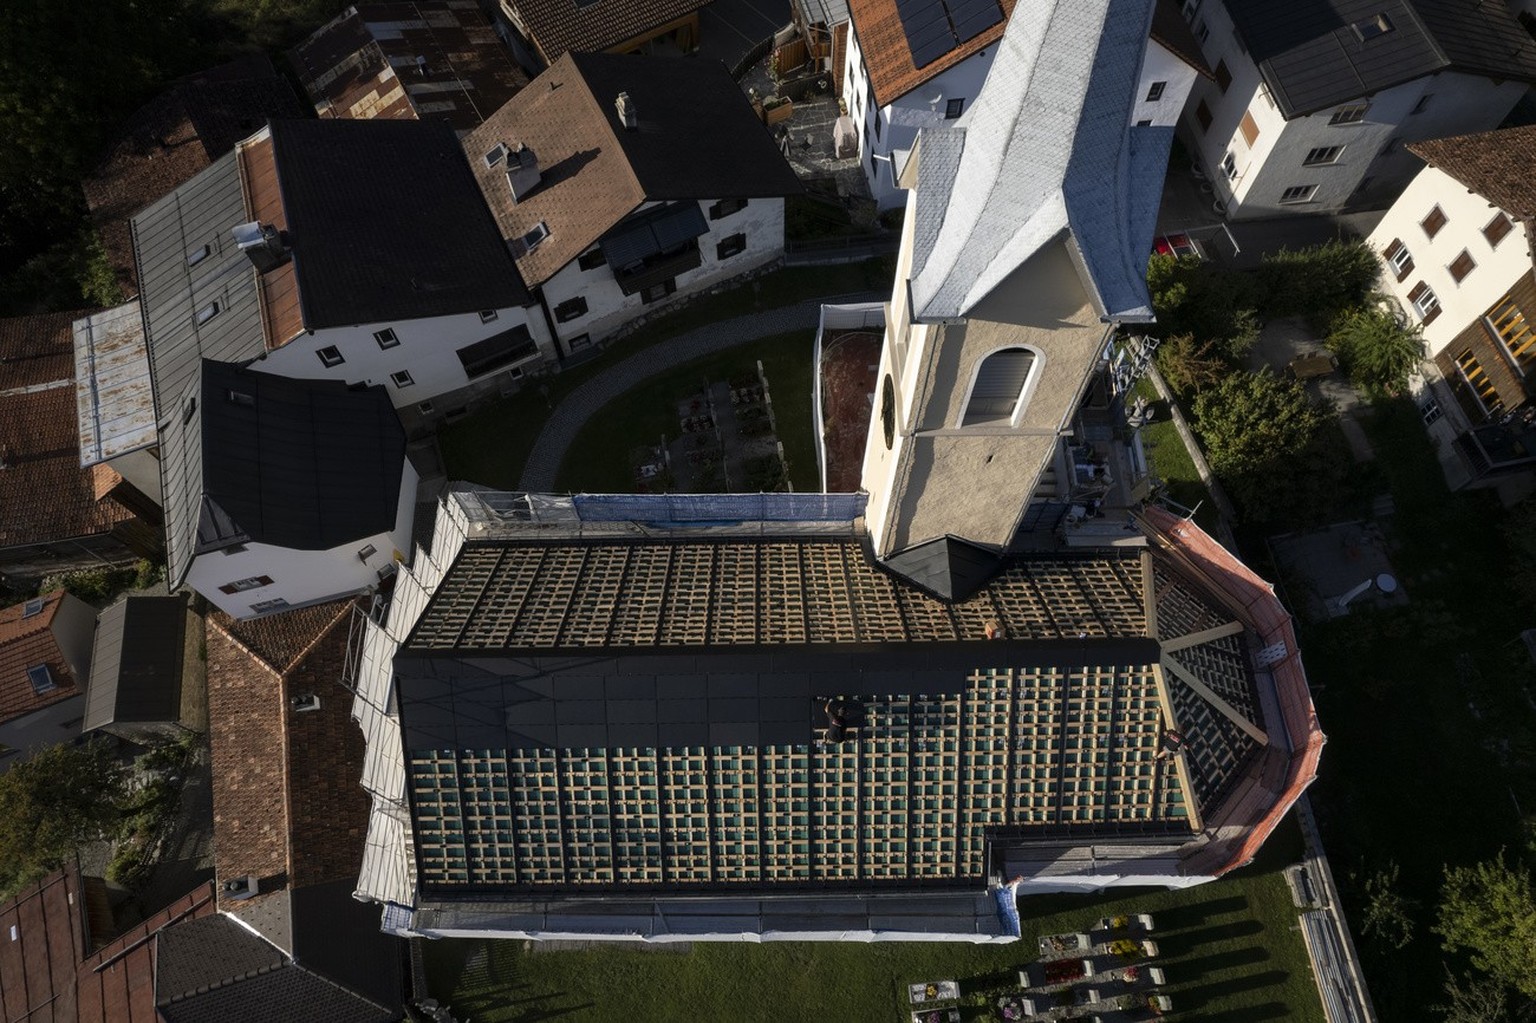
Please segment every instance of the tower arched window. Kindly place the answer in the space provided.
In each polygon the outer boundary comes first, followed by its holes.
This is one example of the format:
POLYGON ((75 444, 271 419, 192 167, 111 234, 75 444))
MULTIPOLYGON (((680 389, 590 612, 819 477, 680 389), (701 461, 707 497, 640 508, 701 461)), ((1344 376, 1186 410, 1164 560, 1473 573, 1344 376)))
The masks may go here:
POLYGON ((1026 347, 1010 347, 991 352, 978 365, 963 407, 959 425, 963 427, 986 425, 1008 426, 1017 424, 1029 398, 1029 393, 1041 361, 1038 353, 1026 347))

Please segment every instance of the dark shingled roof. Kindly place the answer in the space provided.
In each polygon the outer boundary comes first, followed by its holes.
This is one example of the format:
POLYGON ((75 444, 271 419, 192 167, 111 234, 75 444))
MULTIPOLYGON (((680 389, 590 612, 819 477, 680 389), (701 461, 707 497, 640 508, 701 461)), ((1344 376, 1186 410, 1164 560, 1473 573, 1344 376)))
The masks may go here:
POLYGON ((531 300, 475 184, 452 126, 440 120, 326 121, 273 121, 271 132, 305 327, 314 329, 523 306, 531 300))
POLYGON ((1529 220, 1536 217, 1536 126, 1527 125, 1493 131, 1411 143, 1408 147, 1413 153, 1518 219, 1529 220))
POLYGON ((210 362, 204 364, 203 434, 205 495, 243 533, 254 541, 303 550, 322 550, 393 528, 396 517, 406 439, 383 386, 354 390, 339 381, 301 381, 210 362), (250 397, 250 405, 228 397, 232 392, 250 397))
POLYGON ((947 535, 908 548, 887 559, 886 566, 909 582, 946 602, 951 603, 967 599, 1002 568, 1003 560, 1000 555, 952 535, 947 535))
POLYGON ((568 51, 589 52, 602 51, 630 40, 706 6, 710 0, 585 0, 581 4, 568 0, 513 0, 512 4, 527 26, 529 35, 547 63, 553 63, 568 51))
POLYGON ((799 193, 800 184, 738 86, 720 62, 599 54, 567 54, 463 140, 464 150, 505 239, 516 239, 544 221, 551 235, 517 261, 525 280, 542 284, 645 201, 775 197, 799 193), (513 203, 503 160, 487 166, 484 156, 499 143, 528 145, 538 157, 543 180, 522 202, 513 203), (619 93, 627 91, 638 112, 639 128, 626 131, 619 122, 615 104, 619 93))
POLYGON ((180 715, 182 659, 187 612, 185 595, 162 596, 131 596, 102 611, 98 616, 83 729, 87 732, 116 722, 175 722, 180 715))
POLYGON ((1290 117, 1312 113, 1441 71, 1452 70, 1504 80, 1536 81, 1536 45, 1504 4, 1470 0, 1295 0, 1289 4, 1268 0, 1227 0, 1227 7, 1242 38, 1284 115, 1290 117), (1391 29, 1364 41, 1353 26, 1385 16, 1391 29))

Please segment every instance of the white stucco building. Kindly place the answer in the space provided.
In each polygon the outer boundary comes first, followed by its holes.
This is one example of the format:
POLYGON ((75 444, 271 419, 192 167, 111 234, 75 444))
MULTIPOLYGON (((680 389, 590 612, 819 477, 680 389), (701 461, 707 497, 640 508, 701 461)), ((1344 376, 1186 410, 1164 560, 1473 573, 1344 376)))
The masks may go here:
POLYGON ((736 83, 719 64, 606 54, 566 54, 464 140, 465 153, 522 276, 532 290, 561 359, 580 356, 626 326, 684 298, 775 263, 783 254, 784 196, 800 191, 799 183, 736 83))
POLYGON ((1536 363, 1536 277, 1532 264, 1531 212, 1536 194, 1536 128, 1524 127, 1420 142, 1409 147, 1426 165, 1408 185, 1366 242, 1382 259, 1381 287, 1394 299, 1405 322, 1420 324, 1430 365, 1415 387, 1426 425, 1437 442, 1449 482, 1454 486, 1493 481, 1512 471, 1528 471, 1536 462, 1527 441, 1535 436, 1527 420, 1528 376, 1536 363))
POLYGON ((1417 140, 1490 129, 1500 123, 1536 77, 1536 45, 1501 2, 1466 7, 1437 0, 1412 0, 1390 11, 1369 11, 1339 0, 1299 7, 1262 0, 1186 0, 1183 8, 1215 77, 1196 86, 1180 132, 1232 219, 1337 211, 1345 206, 1394 197, 1418 167, 1404 145, 1417 140))
MULTIPOLYGON (((860 138, 860 157, 874 198, 883 209, 903 204, 906 196, 896 180, 920 129, 939 126, 962 117, 979 95, 998 51, 1005 19, 1014 6, 1012 0, 984 5, 990 24, 964 41, 951 33, 936 44, 922 25, 907 25, 895 0, 851 0, 841 67, 842 98, 860 138)), ((1210 74, 1175 0, 1157 2, 1143 57, 1135 104, 1130 114, 1133 124, 1175 126, 1197 77, 1210 74)))

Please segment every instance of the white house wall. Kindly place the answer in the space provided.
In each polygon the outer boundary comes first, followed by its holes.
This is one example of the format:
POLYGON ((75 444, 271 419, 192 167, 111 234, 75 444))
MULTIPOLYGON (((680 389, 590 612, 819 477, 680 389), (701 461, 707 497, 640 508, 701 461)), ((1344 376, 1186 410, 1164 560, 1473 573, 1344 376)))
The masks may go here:
POLYGON ((1211 68, 1224 61, 1232 79, 1224 95, 1214 81, 1200 80, 1186 104, 1185 137, 1193 142, 1202 170, 1215 182, 1216 196, 1226 203, 1231 220, 1338 211, 1357 194, 1393 194, 1422 164, 1404 150, 1404 142, 1496 128, 1524 92, 1525 85, 1451 72, 1424 77, 1359 99, 1371 103, 1363 120, 1355 124, 1329 124, 1339 106, 1287 121, 1261 82, 1257 66, 1241 48, 1231 21, 1221 3, 1203 3, 1194 25, 1204 22, 1210 32, 1202 49, 1211 68), (1304 166, 1310 151, 1335 146, 1344 148, 1335 164, 1304 166), (1288 188, 1316 184, 1316 193, 1305 203, 1282 204, 1280 199, 1288 188), (1245 112, 1251 114, 1259 134, 1250 145, 1238 128, 1245 112), (1210 128, 1202 131, 1194 114, 1203 99, 1212 115, 1210 128), (1221 169, 1227 153, 1234 155, 1235 173, 1230 176, 1221 169))
POLYGON ((325 550, 309 551, 248 542, 238 553, 211 552, 195 557, 186 584, 232 617, 243 620, 259 614, 252 606, 275 599, 285 600, 289 608, 308 605, 358 592, 379 583, 379 570, 403 558, 410 548, 418 475, 408 460, 404 462, 394 528, 325 550), (271 584, 228 595, 219 588, 239 580, 263 576, 273 579, 271 584), (375 551, 363 560, 358 553, 370 545, 375 551))
MULTIPOLYGON (((625 296, 608 264, 583 271, 576 259, 569 262, 541 287, 552 320, 559 305, 579 296, 587 301, 587 313, 565 322, 555 322, 561 357, 567 357, 607 337, 639 317, 659 311, 685 297, 781 258, 784 250, 784 200, 780 198, 751 199, 745 208, 716 220, 707 219, 714 199, 699 200, 709 231, 698 238, 701 266, 676 276, 676 293, 647 305, 639 293, 625 296), (745 250, 721 260, 716 249, 724 238, 740 233, 745 235, 745 250)), ((647 209, 658 204, 652 203, 640 208, 647 209)))
POLYGON ((1138 86, 1137 99, 1132 112, 1132 122, 1136 124, 1147 122, 1152 126, 1165 127, 1176 126, 1189 96, 1199 75, 1190 65, 1150 38, 1144 56, 1141 76, 1138 86), (1165 83, 1160 98, 1154 102, 1147 99, 1154 82, 1165 83))
POLYGON ((1426 167, 1415 177, 1369 237, 1366 244, 1380 256, 1397 239, 1410 251, 1414 269, 1399 283, 1394 269, 1384 263, 1379 287, 1396 299, 1409 323, 1421 319, 1406 295, 1422 280, 1440 301, 1441 314, 1423 329, 1429 356, 1437 355, 1470 324, 1479 320, 1532 267, 1526 229, 1517 223, 1494 247, 1483 234, 1483 229, 1499 212, 1498 208, 1439 169, 1426 167), (1453 280, 1448 267, 1465 249, 1477 265, 1459 284, 1453 280), (1432 240, 1427 236, 1420 224, 1437 204, 1448 220, 1432 240))
POLYGON ((385 386, 408 431, 420 417, 419 403, 431 401, 439 414, 483 391, 499 386, 497 378, 516 365, 524 368, 555 359, 547 325, 536 306, 497 309, 495 319, 483 323, 478 312, 326 329, 304 334, 253 362, 250 368, 297 379, 329 379, 385 386), (524 324, 541 351, 539 355, 470 379, 456 353, 459 349, 524 324), (334 345, 343 356, 344 362, 328 368, 318 356, 318 350, 334 345), (382 350, 373 334, 393 328, 400 344, 382 350), (410 372, 413 383, 402 388, 393 382, 390 375, 400 371, 410 372))

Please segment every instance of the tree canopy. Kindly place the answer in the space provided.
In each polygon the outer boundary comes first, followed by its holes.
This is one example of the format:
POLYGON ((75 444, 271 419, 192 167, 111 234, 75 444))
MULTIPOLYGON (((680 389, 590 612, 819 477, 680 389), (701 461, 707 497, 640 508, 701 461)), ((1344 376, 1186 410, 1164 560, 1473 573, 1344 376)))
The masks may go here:
POLYGON ((53 746, 14 766, 0 778, 0 843, 0 897, 7 897, 20 886, 62 866, 81 844, 108 835, 116 828, 126 794, 127 774, 106 742, 94 741, 81 744, 53 746))
POLYGON ((1363 307, 1345 311, 1336 319, 1327 340, 1327 346, 1336 354, 1355 383, 1366 390, 1394 394, 1403 391, 1410 375, 1424 358, 1421 328, 1417 325, 1407 326, 1400 324, 1392 313, 1377 307, 1363 307))
POLYGON ((1468 952, 1473 965, 1529 997, 1536 998, 1536 900, 1530 871, 1520 862, 1509 864, 1502 852, 1497 858, 1467 867, 1448 867, 1435 930, 1442 936, 1446 950, 1468 952))

